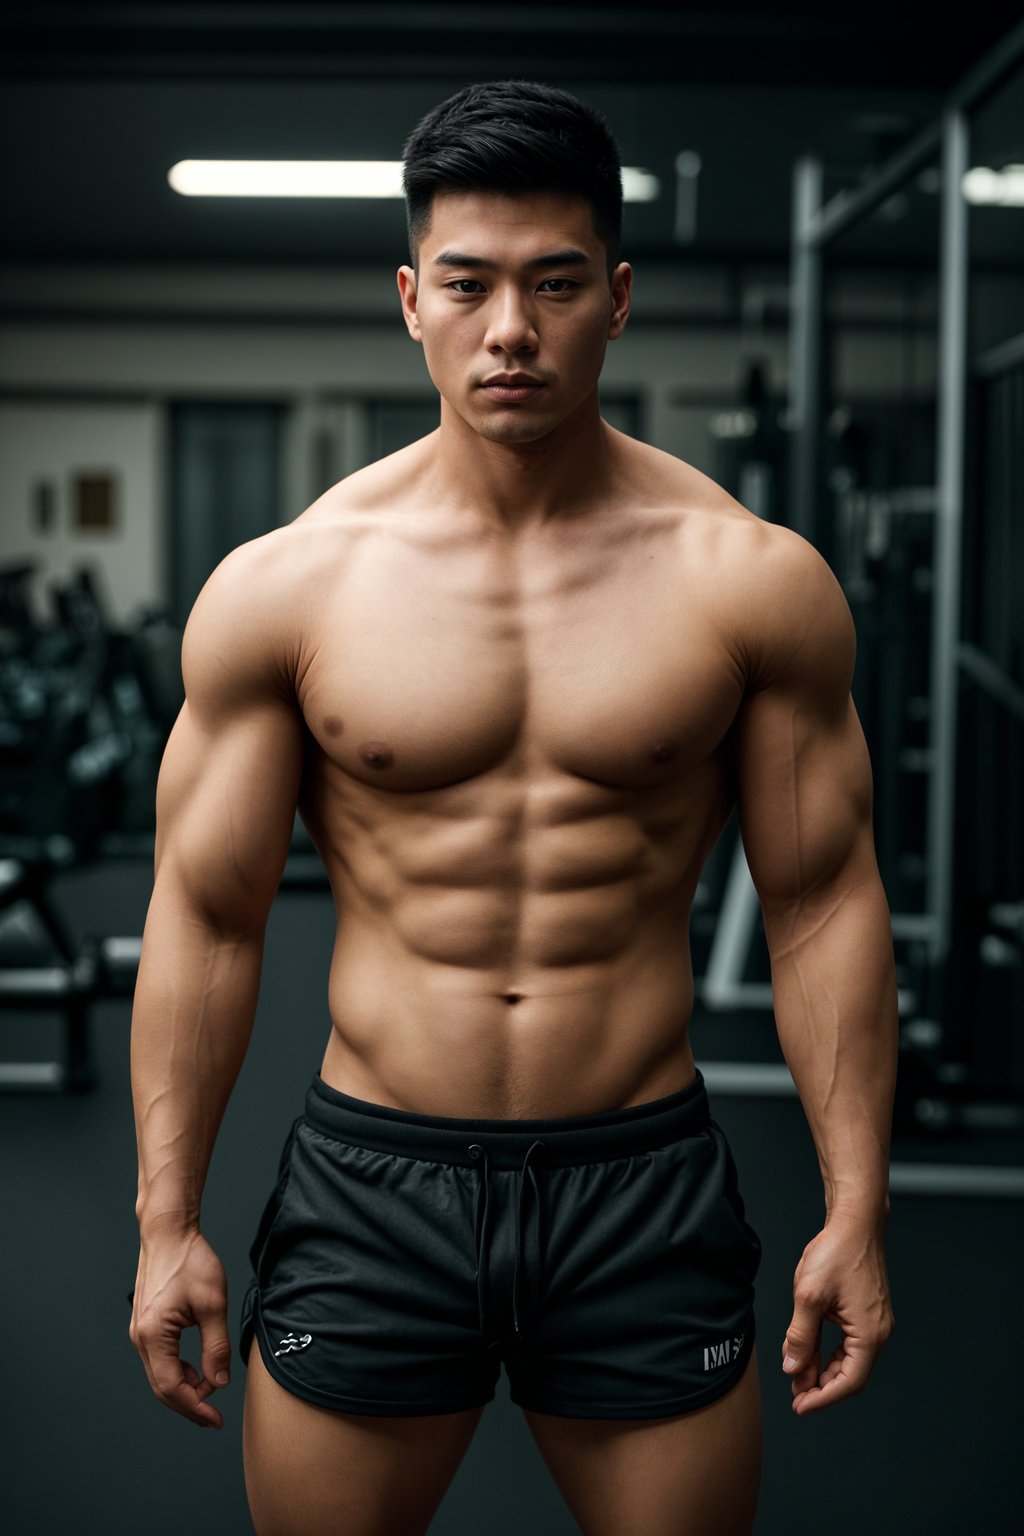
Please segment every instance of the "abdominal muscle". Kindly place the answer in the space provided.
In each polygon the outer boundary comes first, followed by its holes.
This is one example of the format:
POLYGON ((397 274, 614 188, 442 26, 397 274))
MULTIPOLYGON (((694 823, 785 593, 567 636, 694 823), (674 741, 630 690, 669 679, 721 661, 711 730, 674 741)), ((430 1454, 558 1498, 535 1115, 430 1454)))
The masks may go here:
POLYGON ((398 888, 382 910, 379 890, 370 902, 352 881, 353 851, 346 849, 345 869, 325 851, 340 914, 327 994, 332 1027, 319 1073, 326 1084, 371 1103, 437 1116, 506 1119, 549 1118, 589 1114, 639 1104, 675 1093, 694 1080, 695 1066, 687 1031, 695 994, 687 935, 695 876, 652 906, 628 881, 605 883, 593 890, 536 891, 398 888))

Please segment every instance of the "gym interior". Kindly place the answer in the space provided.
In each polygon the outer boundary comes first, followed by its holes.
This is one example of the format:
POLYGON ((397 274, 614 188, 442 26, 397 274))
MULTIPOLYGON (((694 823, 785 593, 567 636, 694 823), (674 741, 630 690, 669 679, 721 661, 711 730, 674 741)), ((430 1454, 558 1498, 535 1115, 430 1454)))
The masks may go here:
MULTIPOLYGON (((153 877, 155 776, 183 697, 180 635, 200 587, 230 549, 288 522, 340 478, 434 429, 438 398, 400 317, 394 271, 408 257, 399 195, 192 196, 172 185, 171 170, 195 161, 397 161, 408 130, 430 107, 471 81, 521 76, 567 88, 606 115, 628 168, 622 254, 635 268, 633 317, 602 373, 602 412, 612 425, 697 466, 759 517, 791 526, 816 545, 840 581, 857 626, 854 698, 871 754, 877 857, 890 908, 899 988, 900 1044, 886 1249, 897 1326, 862 1396, 798 1419, 778 1363, 797 1261, 824 1217, 815 1148, 774 1029, 768 949, 734 814, 702 874, 690 932, 697 991, 692 1048, 736 1157, 748 1215, 765 1244, 757 1294, 765 1453, 758 1536, 921 1532, 981 1536, 1020 1529, 1020 1281, 1024 1260, 1024 31, 1018 5, 962 8, 951 27, 911 7, 848 5, 298 5, 14 4, 3 21, 0 276, 0 1118, 6 1239, 2 1523, 11 1536, 249 1532, 241 1459, 242 1370, 221 1399, 225 1432, 203 1437, 153 1397, 127 1333, 138 1248, 128 1044, 133 990, 153 877)), ((324 870, 297 815, 291 853, 270 915, 254 1037, 221 1129, 204 1197, 204 1227, 229 1271, 232 1325, 283 1134, 323 1050, 334 911, 324 870)), ((575 1530, 502 1379, 431 1529, 438 1536, 568 1536, 575 1530)))

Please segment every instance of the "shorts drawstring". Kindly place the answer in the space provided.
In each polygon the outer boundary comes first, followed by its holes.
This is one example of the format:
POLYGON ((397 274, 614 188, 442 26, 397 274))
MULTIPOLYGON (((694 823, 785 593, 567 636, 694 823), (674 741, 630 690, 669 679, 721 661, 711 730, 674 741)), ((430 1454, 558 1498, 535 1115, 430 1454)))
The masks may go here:
MULTIPOLYGON (((533 1256, 532 1272, 536 1277, 536 1292, 540 1291, 540 1280, 539 1271, 541 1259, 540 1232, 540 1187, 531 1162, 533 1153, 544 1146, 543 1141, 536 1141, 531 1145, 526 1154, 520 1177, 521 1181, 517 1206, 515 1267, 513 1285, 513 1312, 515 1331, 518 1337, 520 1332, 517 1302, 517 1289, 519 1285, 523 1198, 528 1173, 534 1190, 533 1256)), ((531 1267, 528 1257, 526 1268, 529 1275, 531 1267)))
MULTIPOLYGON (((535 1299, 540 1290, 541 1245, 540 1240, 540 1187, 531 1160, 535 1152, 544 1148, 544 1141, 534 1141, 526 1153, 520 1175, 520 1185, 517 1206, 515 1264, 513 1282, 513 1316, 515 1335, 521 1337, 519 1306, 520 1260, 523 1249, 523 1198, 528 1174, 534 1190, 534 1206, 532 1254, 527 1253, 526 1266, 528 1275, 532 1271, 536 1282, 535 1299)), ((481 1177, 478 1183, 475 1217, 475 1228, 478 1274, 478 1299, 481 1331, 486 1339, 487 1332, 485 1296, 487 1263, 486 1228, 489 1205, 489 1158, 486 1148, 474 1142, 468 1149, 471 1157, 477 1160, 481 1177)))

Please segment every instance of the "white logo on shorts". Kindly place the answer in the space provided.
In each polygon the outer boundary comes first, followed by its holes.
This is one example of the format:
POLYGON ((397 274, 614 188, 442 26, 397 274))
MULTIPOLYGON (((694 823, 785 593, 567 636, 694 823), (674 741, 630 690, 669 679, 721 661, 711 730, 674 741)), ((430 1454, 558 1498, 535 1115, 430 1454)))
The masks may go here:
POLYGON ((307 1348, 312 1341, 312 1334, 305 1334, 300 1337, 296 1337, 293 1332, 280 1341, 280 1348, 274 1351, 275 1358, 281 1355, 307 1348))
POLYGON ((722 1366, 739 1357, 744 1343, 744 1335, 740 1334, 731 1339, 727 1339, 718 1344, 709 1345, 704 1348, 704 1368, 705 1372, 722 1366))

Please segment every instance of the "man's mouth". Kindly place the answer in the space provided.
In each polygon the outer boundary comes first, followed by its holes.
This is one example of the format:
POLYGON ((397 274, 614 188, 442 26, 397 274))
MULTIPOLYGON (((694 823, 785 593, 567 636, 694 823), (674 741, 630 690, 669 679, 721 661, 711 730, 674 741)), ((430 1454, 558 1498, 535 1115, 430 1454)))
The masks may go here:
POLYGON ((496 377, 482 384, 481 388, 493 399, 506 402, 516 402, 531 398, 545 387, 542 382, 526 375, 510 375, 496 377))

